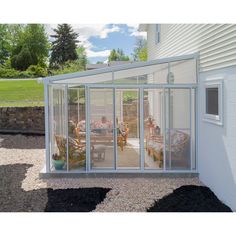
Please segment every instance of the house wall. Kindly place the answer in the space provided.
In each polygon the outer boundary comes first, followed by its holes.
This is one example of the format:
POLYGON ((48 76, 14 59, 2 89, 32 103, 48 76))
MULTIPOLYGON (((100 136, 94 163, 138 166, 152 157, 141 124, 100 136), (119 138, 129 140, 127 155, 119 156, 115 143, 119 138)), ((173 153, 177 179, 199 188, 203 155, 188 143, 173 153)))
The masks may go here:
POLYGON ((183 55, 199 52, 200 58, 200 71, 207 71, 226 67, 236 65, 236 24, 161 24, 160 35, 160 43, 156 44, 155 42, 156 26, 155 24, 149 24, 147 27, 148 58, 150 60, 172 56, 183 55))
POLYGON ((198 168, 201 181, 212 189, 217 196, 221 200, 229 206, 236 212, 236 66, 228 69, 215 70, 210 72, 200 74, 199 97, 200 98, 199 105, 199 133, 198 144, 199 142, 198 151, 198 168), (203 121, 204 109, 204 82, 221 77, 224 81, 223 88, 223 126, 217 125, 203 121))

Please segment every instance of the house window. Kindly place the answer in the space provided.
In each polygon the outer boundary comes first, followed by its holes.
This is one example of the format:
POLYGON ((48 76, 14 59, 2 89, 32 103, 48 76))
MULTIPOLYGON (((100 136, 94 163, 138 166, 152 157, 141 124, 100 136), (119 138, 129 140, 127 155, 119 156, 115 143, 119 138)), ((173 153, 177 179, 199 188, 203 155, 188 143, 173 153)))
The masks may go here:
POLYGON ((206 114, 217 115, 218 117, 219 113, 219 103, 218 99, 219 91, 218 87, 214 87, 210 88, 206 88, 206 114))
POLYGON ((206 121, 220 125, 222 125, 223 120, 222 113, 222 105, 223 99, 222 95, 223 91, 222 92, 223 82, 221 81, 215 81, 213 82, 207 82, 205 85, 205 107, 204 120, 206 121))
POLYGON ((160 24, 156 24, 156 33, 155 42, 156 44, 160 43, 160 24))

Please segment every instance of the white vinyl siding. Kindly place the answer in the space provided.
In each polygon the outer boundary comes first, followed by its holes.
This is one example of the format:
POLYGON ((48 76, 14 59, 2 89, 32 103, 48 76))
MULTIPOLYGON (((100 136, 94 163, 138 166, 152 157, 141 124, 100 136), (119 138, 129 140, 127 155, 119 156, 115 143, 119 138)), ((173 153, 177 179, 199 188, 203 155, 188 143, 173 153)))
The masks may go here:
POLYGON ((149 24, 147 29, 148 47, 148 57, 150 61, 154 59, 187 54, 198 52, 200 57, 200 71, 207 71, 226 67, 236 65, 236 24, 161 24, 161 28, 160 35, 161 41, 157 45, 155 42, 156 28, 156 24, 149 24))

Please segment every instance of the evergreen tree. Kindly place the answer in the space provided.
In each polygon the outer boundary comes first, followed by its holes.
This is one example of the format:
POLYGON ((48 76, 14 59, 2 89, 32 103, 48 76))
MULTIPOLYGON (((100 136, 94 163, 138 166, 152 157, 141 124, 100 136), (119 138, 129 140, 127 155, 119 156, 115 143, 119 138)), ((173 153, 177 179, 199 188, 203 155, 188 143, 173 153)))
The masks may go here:
POLYGON ((53 67, 58 64, 62 65, 67 61, 73 61, 79 58, 78 57, 76 50, 76 45, 79 41, 77 40, 78 36, 78 34, 73 31, 72 27, 68 24, 59 24, 56 30, 55 28, 54 30, 56 34, 55 35, 51 35, 51 37, 55 39, 52 43, 52 51, 50 61, 50 66, 53 67))

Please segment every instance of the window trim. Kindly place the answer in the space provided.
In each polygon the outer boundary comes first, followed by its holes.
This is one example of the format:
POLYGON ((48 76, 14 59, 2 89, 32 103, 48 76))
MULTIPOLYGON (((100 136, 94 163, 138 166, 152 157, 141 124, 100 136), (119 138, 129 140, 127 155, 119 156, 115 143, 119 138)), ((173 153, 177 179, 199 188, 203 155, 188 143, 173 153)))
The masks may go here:
POLYGON ((160 43, 160 39, 161 25, 160 24, 156 24, 155 39, 155 43, 156 45, 160 43))
POLYGON ((204 87, 204 116, 203 120, 214 124, 222 126, 223 124, 223 79, 216 79, 218 80, 214 80, 205 82, 204 87), (215 115, 206 113, 206 97, 207 99, 206 92, 207 88, 218 88, 218 115, 215 115))

